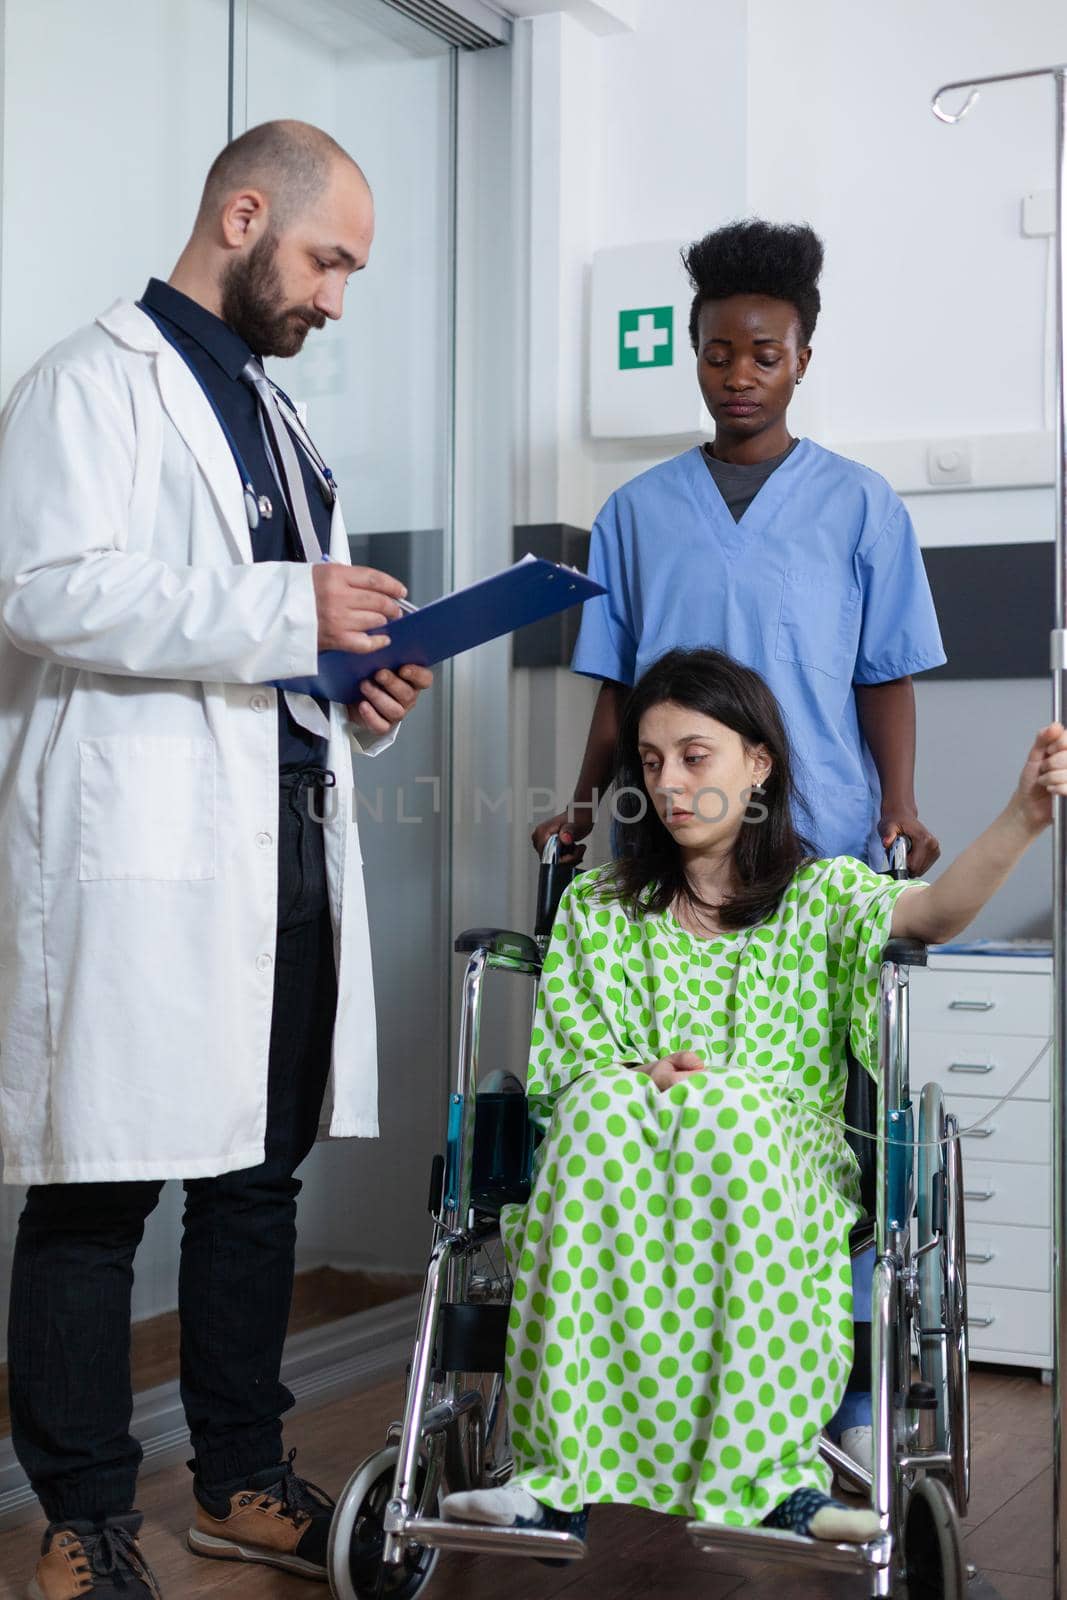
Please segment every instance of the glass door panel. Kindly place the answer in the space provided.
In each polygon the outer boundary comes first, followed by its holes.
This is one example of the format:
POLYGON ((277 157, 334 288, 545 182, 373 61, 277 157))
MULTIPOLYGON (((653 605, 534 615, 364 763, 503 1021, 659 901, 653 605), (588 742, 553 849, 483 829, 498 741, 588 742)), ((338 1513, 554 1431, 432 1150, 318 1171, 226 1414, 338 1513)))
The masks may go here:
MULTIPOLYGON (((338 480, 354 559, 401 577, 415 603, 440 595, 450 585, 454 62, 451 47, 380 0, 249 0, 242 8, 234 99, 248 127, 278 117, 296 117, 324 127, 361 164, 376 198, 376 235, 368 267, 349 282, 343 321, 312 332, 300 357, 273 363, 273 375, 296 401, 307 405, 307 425, 338 480)), ((449 974, 448 673, 444 673, 386 754, 357 765, 359 828, 367 885, 376 992, 382 1137, 319 1146, 305 1166, 299 1225, 300 1278, 336 1295, 339 1314, 356 1309, 367 1292, 403 1293, 424 1263, 427 1244, 425 1193, 431 1155, 439 1146, 446 1079, 449 974)))

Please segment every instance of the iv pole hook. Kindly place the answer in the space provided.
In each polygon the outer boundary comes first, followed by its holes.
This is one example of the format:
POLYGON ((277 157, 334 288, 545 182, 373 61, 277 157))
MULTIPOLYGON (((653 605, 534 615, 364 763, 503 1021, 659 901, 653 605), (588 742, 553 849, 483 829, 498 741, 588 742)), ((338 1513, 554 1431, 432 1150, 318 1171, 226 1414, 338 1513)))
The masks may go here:
POLYGON ((933 95, 931 106, 934 115, 942 122, 951 125, 957 124, 965 117, 979 97, 979 89, 987 85, 1050 76, 1067 74, 1067 63, 1056 66, 1052 66, 953 82, 942 85, 933 95), (943 109, 940 103, 943 96, 957 91, 967 91, 967 99, 957 112, 949 112, 943 109))

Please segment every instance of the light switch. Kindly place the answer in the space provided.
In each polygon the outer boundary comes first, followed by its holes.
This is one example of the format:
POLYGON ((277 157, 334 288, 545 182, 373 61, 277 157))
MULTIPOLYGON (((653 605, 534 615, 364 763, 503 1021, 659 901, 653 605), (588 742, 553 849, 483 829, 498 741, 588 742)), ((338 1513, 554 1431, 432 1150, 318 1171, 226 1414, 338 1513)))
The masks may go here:
POLYGON ((927 453, 927 474, 930 485, 970 484, 973 480, 973 465, 970 445, 967 440, 947 440, 931 443, 927 453))

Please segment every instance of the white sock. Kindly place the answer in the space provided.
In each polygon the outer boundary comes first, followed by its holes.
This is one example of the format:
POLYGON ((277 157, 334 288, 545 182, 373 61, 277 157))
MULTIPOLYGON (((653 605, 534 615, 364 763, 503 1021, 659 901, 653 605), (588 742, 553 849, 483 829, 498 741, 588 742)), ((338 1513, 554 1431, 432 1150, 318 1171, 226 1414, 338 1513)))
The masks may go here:
POLYGON ((864 1543, 879 1536, 880 1522, 877 1514, 868 1507, 847 1507, 831 1502, 818 1510, 808 1524, 810 1534, 815 1538, 830 1542, 864 1543))
POLYGON ((873 1470, 873 1428, 869 1425, 862 1425, 844 1430, 840 1439, 840 1448, 855 1462, 869 1472, 873 1470))
POLYGON ((442 1505, 442 1514, 446 1519, 497 1526, 514 1526, 519 1520, 535 1523, 543 1519, 543 1505, 519 1485, 510 1483, 499 1488, 454 1493, 446 1497, 442 1505))

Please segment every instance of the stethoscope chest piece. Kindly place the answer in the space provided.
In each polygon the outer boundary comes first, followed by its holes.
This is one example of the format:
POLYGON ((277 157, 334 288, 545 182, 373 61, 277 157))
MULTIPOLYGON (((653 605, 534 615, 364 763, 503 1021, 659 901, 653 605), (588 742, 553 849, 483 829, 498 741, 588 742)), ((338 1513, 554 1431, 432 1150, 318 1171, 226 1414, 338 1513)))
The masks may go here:
POLYGON ((261 519, 270 519, 273 515, 273 507, 271 499, 265 493, 257 497, 252 487, 248 484, 244 491, 244 498, 247 520, 250 531, 255 531, 258 527, 261 519))

